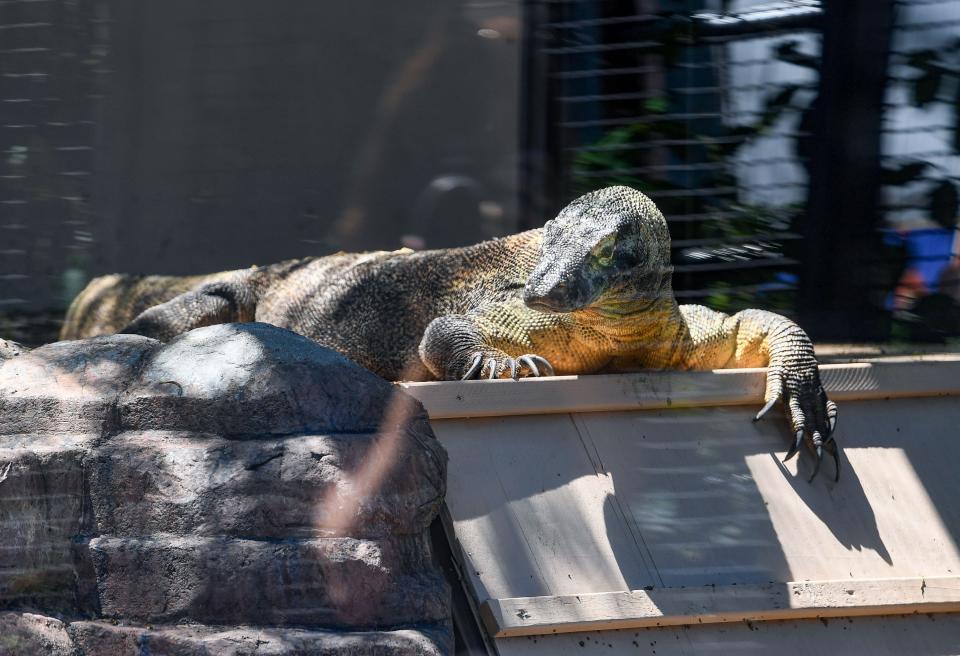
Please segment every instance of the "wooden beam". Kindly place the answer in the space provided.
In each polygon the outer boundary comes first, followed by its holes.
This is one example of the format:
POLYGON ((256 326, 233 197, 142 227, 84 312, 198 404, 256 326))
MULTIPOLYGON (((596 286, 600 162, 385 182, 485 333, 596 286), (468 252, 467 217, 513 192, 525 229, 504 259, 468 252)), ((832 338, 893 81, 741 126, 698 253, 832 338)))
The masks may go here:
POLYGON ((835 617, 893 615, 917 613, 960 612, 960 577, 939 577, 778 583, 672 588, 560 596, 496 599, 487 600, 481 607, 481 616, 489 633, 496 638, 590 631, 753 621, 788 620, 835 617))
MULTIPOLYGON (((422 402, 432 419, 632 410, 650 410, 677 407, 743 405, 762 405, 766 369, 725 369, 708 372, 656 371, 610 375, 562 376, 536 379, 452 382, 400 383, 401 388, 422 402)), ((823 383, 831 398, 837 401, 960 395, 960 355, 945 355, 936 357, 886 359, 882 361, 826 365, 820 367, 823 383)))

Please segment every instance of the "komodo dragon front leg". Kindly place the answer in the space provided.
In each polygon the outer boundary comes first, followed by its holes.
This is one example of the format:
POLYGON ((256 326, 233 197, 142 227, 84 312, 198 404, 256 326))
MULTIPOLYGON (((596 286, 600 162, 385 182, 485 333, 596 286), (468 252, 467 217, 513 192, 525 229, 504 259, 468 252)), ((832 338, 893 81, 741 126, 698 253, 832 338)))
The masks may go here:
POLYGON ((753 420, 759 420, 781 399, 795 438, 784 460, 792 458, 803 444, 804 436, 808 434, 818 457, 811 479, 817 474, 825 450, 834 458, 838 480, 840 467, 839 450, 834 436, 838 415, 837 405, 827 397, 820 380, 818 366, 811 340, 796 323, 778 314, 756 309, 745 310, 731 316, 697 305, 678 306, 690 335, 684 350, 684 366, 695 369, 768 367, 763 407, 753 420))
POLYGON ((514 379, 527 374, 534 376, 590 372, 598 370, 611 359, 599 349, 585 347, 584 327, 568 314, 547 314, 530 309, 519 299, 486 305, 466 314, 441 316, 428 325, 419 348, 420 358, 435 377, 448 380, 482 378, 492 379, 508 375, 514 379))

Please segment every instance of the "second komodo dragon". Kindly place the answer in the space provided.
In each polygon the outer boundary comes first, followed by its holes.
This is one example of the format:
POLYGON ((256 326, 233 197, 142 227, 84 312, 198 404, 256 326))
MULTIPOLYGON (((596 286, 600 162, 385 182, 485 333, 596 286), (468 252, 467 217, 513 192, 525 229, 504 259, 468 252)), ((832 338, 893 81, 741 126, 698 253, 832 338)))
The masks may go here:
POLYGON ((166 340, 191 329, 215 323, 261 321, 290 329, 344 354, 387 379, 428 380, 551 374, 578 374, 646 368, 694 369, 768 366, 765 405, 758 419, 781 398, 796 438, 787 457, 793 457, 807 434, 821 464, 824 448, 833 456, 839 473, 839 453, 833 434, 838 410, 822 389, 812 343, 800 327, 783 316, 752 308, 729 316, 698 305, 677 305, 671 286, 670 240, 665 219, 652 201, 636 190, 620 186, 599 190, 574 200, 543 228, 466 247, 446 250, 345 253, 194 277, 112 275, 94 279, 72 304, 61 336, 66 340, 116 332, 135 333, 166 340))

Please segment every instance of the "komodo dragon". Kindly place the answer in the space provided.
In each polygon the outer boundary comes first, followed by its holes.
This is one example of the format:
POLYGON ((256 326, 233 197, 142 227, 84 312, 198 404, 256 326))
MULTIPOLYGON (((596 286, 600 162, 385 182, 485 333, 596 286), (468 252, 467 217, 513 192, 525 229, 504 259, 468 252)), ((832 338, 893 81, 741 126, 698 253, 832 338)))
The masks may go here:
POLYGON ((546 374, 577 374, 645 368, 706 369, 769 366, 762 416, 781 398, 796 437, 786 458, 794 456, 807 434, 817 455, 816 474, 825 449, 834 457, 839 477, 839 453, 833 434, 838 411, 821 386, 812 342, 798 325, 778 314, 752 309, 729 316, 698 305, 677 305, 671 287, 670 242, 666 222, 654 203, 638 191, 622 186, 595 191, 572 202, 542 228, 462 248, 416 252, 343 253, 197 277, 107 276, 93 280, 71 305, 62 334, 64 340, 114 332, 136 333, 166 340, 196 327, 225 322, 263 321, 287 328, 341 352, 389 380, 463 379, 546 374))

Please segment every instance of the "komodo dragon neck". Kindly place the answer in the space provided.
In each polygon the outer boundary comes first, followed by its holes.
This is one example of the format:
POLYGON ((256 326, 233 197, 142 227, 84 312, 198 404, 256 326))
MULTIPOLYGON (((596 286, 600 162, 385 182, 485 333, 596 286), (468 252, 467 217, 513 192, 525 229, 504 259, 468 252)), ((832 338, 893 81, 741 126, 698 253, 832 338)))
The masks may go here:
MULTIPOLYGON (((604 339, 594 345, 619 359, 623 358, 623 366, 650 368, 689 368, 685 356, 692 342, 690 331, 673 295, 669 274, 653 301, 626 300, 619 298, 604 298, 598 305, 568 313, 574 322, 601 335, 604 339)), ((503 276, 504 265, 491 266, 491 262, 503 261, 508 256, 520 265, 520 277, 526 282, 540 256, 544 229, 535 229, 482 244, 465 250, 472 254, 482 256, 478 260, 485 263, 488 275, 503 276)), ((480 267, 473 266, 473 277, 480 267)))
POLYGON ((668 296, 659 299, 652 304, 635 302, 619 306, 615 314, 594 308, 571 313, 577 322, 594 330, 604 336, 607 341, 606 349, 616 354, 612 367, 616 369, 623 368, 688 368, 689 364, 685 361, 691 340, 690 331, 671 292, 668 296))

